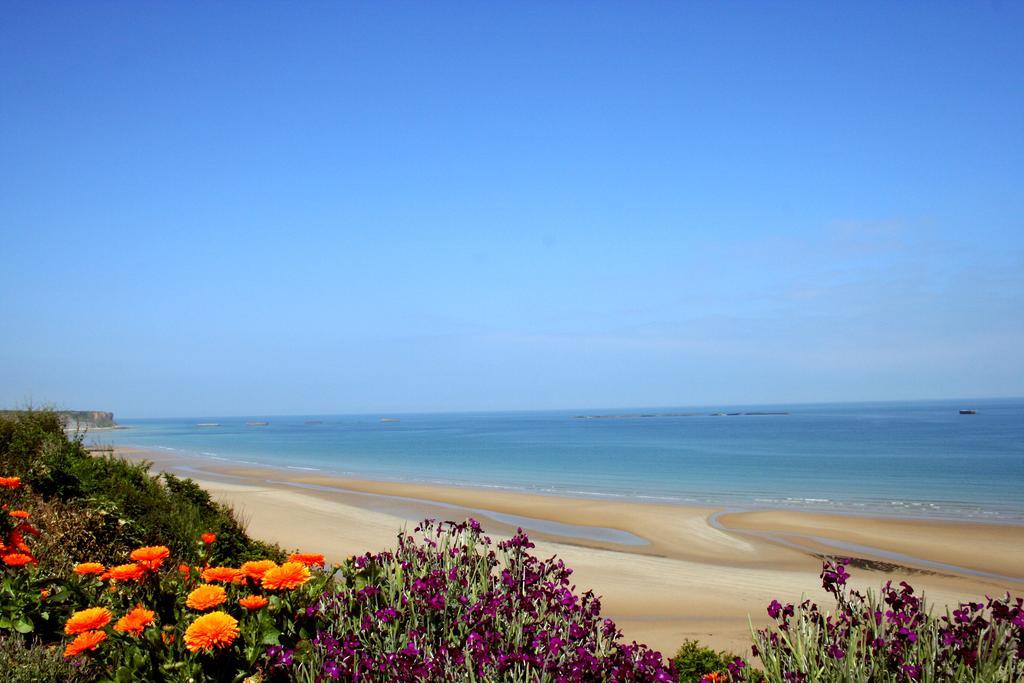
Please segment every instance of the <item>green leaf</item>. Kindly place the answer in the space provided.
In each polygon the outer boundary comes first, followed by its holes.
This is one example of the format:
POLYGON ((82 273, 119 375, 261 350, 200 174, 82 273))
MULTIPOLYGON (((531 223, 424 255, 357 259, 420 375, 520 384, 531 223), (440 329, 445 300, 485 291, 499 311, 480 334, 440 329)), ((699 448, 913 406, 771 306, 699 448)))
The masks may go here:
POLYGON ((275 629, 273 629, 264 633, 261 643, 267 645, 279 645, 280 632, 275 629))
POLYGON ((26 617, 22 617, 14 623, 14 629, 18 632, 24 634, 31 633, 34 629, 34 625, 31 620, 26 617))

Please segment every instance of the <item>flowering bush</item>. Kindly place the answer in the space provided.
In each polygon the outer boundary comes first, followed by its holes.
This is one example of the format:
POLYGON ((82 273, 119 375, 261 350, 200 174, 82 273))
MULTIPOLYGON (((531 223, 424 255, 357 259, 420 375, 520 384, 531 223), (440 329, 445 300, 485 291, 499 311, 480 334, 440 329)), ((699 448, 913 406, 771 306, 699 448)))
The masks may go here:
MULTIPOLYGON (((310 567, 324 566, 323 555, 294 555, 281 565, 268 559, 246 562, 239 567, 171 565, 169 548, 149 545, 130 552, 130 562, 108 568, 94 561, 76 565, 74 592, 87 600, 88 607, 78 610, 65 621, 66 646, 63 653, 70 658, 87 657, 94 668, 104 671, 115 681, 159 680, 239 680, 260 669, 267 655, 266 646, 290 644, 313 635, 306 627, 305 609, 321 594, 333 577, 333 572, 310 572, 310 567)), ((204 534, 200 557, 213 552, 214 539, 204 534)))
POLYGON ((816 604, 808 600, 796 605, 773 601, 767 610, 776 627, 755 631, 753 653, 761 658, 769 682, 837 681, 965 681, 992 682, 1015 681, 1024 675, 1024 599, 1005 597, 961 604, 958 609, 939 617, 932 616, 924 600, 905 581, 895 587, 888 581, 877 594, 869 590, 865 595, 848 587, 847 561, 825 562, 821 575, 823 588, 834 596, 837 602, 835 614, 822 613, 816 604))
POLYGON ((165 544, 181 560, 191 563, 198 562, 197 536, 205 531, 216 535, 216 554, 208 557, 209 561, 225 564, 260 558, 283 561, 284 555, 278 547, 250 538, 230 508, 213 500, 208 493, 193 480, 151 471, 147 463, 132 462, 113 455, 91 453, 83 444, 83 434, 66 434, 61 416, 52 410, 0 411, 0 475, 20 478, 22 492, 32 503, 24 508, 32 513, 33 524, 45 534, 33 543, 40 573, 66 576, 77 562, 90 561, 118 564, 134 547, 165 544))
POLYGON ((345 566, 346 589, 326 596, 308 611, 320 625, 309 650, 297 652, 276 648, 271 652, 280 668, 289 669, 296 680, 423 681, 486 680, 519 681, 674 681, 673 672, 664 666, 661 654, 639 644, 619 644, 620 633, 612 621, 600 617, 600 602, 590 591, 577 596, 569 579, 571 572, 559 559, 540 560, 527 552, 534 546, 522 532, 494 547, 475 521, 435 523, 428 519, 414 530, 423 540, 409 534, 400 534, 396 551, 354 558, 345 566))
POLYGON ((29 521, 31 514, 20 506, 24 505, 22 482, 18 476, 0 476, 0 596, 0 633, 12 631, 22 634, 29 634, 40 630, 46 632, 51 615, 50 605, 57 605, 64 599, 64 595, 50 597, 56 591, 48 580, 37 572, 38 562, 28 542, 39 536, 39 532, 29 521))

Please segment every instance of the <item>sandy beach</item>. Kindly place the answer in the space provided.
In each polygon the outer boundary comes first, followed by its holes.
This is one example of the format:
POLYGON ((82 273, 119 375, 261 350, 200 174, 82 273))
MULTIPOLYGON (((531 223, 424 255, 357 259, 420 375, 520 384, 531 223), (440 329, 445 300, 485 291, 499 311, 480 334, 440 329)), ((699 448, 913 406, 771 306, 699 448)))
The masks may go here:
POLYGON ((399 529, 425 517, 448 519, 476 518, 497 539, 522 526, 536 543, 538 555, 559 555, 575 572, 577 586, 601 595, 605 614, 619 624, 627 639, 645 642, 669 655, 687 637, 745 654, 749 651, 748 614, 755 626, 767 622, 765 607, 771 600, 794 601, 804 595, 827 602, 818 584, 821 554, 855 557, 854 584, 863 588, 877 586, 887 578, 906 579, 940 608, 967 599, 1024 589, 1024 527, 1004 525, 824 515, 787 511, 728 512, 717 509, 562 497, 483 489, 348 479, 299 470, 251 467, 160 452, 118 448, 117 455, 152 462, 155 468, 194 478, 217 499, 234 507, 253 535, 289 548, 324 553, 333 561, 390 547, 399 529))

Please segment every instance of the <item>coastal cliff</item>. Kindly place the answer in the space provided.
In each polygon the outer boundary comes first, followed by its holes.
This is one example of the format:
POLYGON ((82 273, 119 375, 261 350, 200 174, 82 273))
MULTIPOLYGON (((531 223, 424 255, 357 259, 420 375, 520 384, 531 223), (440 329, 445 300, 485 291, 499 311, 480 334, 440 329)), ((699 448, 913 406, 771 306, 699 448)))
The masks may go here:
POLYGON ((112 412, 96 411, 59 411, 60 417, 64 420, 65 424, 68 428, 112 428, 117 426, 114 421, 112 412))
MULTIPOLYGON (((81 411, 67 410, 55 411, 45 408, 43 412, 55 413, 63 423, 66 429, 77 429, 81 428, 96 429, 114 429, 121 428, 114 420, 114 413, 104 411, 81 411)), ((20 410, 0 410, 0 417, 14 417, 25 412, 20 410)))

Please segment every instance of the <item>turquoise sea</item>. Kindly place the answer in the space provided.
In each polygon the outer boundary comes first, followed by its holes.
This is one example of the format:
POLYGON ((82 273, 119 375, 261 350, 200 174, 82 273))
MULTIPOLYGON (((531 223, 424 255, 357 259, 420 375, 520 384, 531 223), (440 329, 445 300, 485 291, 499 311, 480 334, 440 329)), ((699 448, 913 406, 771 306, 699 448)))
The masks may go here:
POLYGON ((707 406, 639 409, 485 413, 217 417, 118 420, 128 429, 90 432, 87 442, 169 450, 221 462, 240 462, 363 478, 454 484, 560 494, 747 508, 775 508, 1024 523, 1024 399, 971 400, 760 406, 707 406), (968 407, 977 414, 958 414, 968 407))

